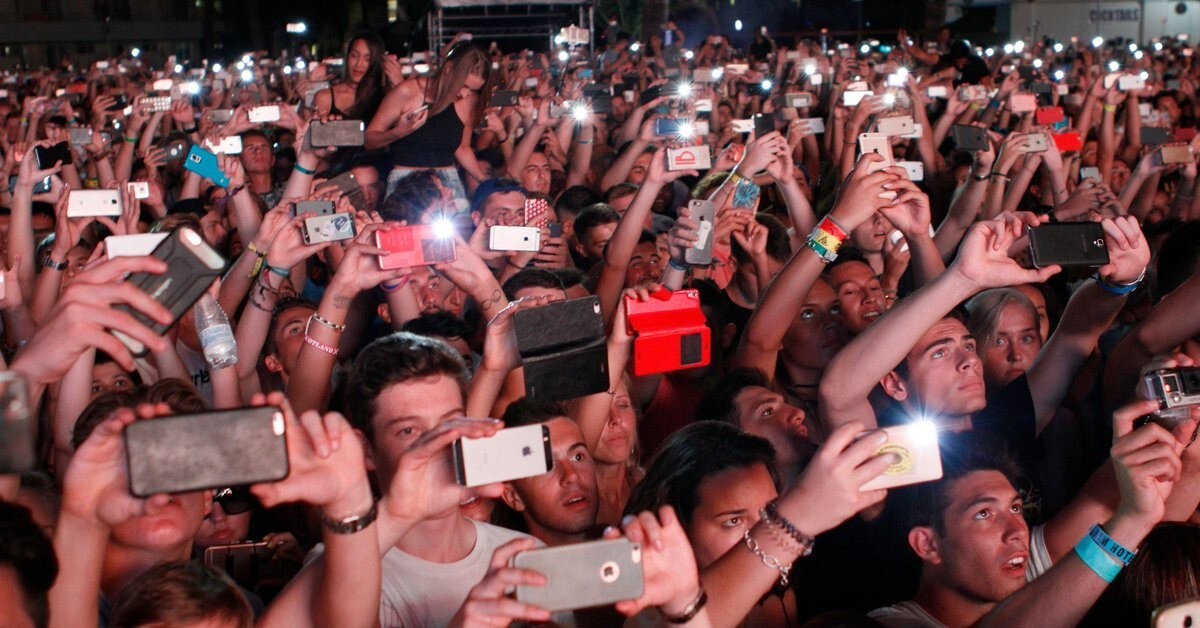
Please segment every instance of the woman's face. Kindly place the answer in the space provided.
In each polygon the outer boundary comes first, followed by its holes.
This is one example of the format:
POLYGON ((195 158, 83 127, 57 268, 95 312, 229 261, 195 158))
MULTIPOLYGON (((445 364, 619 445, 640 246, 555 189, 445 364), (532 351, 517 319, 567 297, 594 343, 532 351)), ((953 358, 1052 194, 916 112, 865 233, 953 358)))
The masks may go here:
POLYGON ((1001 312, 989 341, 982 347, 981 358, 983 363, 985 380, 990 390, 1008 384, 1027 371, 1036 357, 1042 346, 1042 342, 1037 321, 1027 309, 1016 304, 1006 304, 1001 312))
POLYGON ((234 543, 248 538, 252 510, 232 515, 226 513, 219 502, 214 501, 211 511, 202 522, 195 538, 195 543, 198 548, 203 549, 212 546, 234 543))
POLYGON ((597 464, 613 465, 627 463, 633 450, 636 436, 636 416, 627 386, 623 381, 616 388, 616 393, 612 398, 608 418, 602 430, 599 442, 596 447, 593 457, 597 464))
POLYGON ((357 83, 363 79, 370 67, 371 59, 371 53, 370 48, 366 41, 362 39, 356 39, 350 46, 346 60, 347 75, 351 83, 357 83))
POLYGON ((728 469, 705 478, 697 488, 698 503, 692 515, 687 531, 699 568, 703 569, 714 562, 742 540, 746 531, 757 523, 760 510, 778 495, 769 472, 763 464, 755 464, 748 467, 728 469))
POLYGON ((837 310, 838 298, 832 287, 823 280, 818 280, 813 286, 792 323, 784 338, 783 353, 787 362, 794 366, 823 370, 841 346, 837 310))
POLYGON ((109 362, 94 366, 92 374, 91 395, 92 399, 106 392, 131 390, 134 386, 134 379, 116 363, 109 362))
POLYGON ((1040 338, 1044 345, 1050 334, 1050 322, 1048 316, 1045 295, 1035 286, 1028 284, 1022 284, 1015 287, 1033 304, 1038 314, 1038 323, 1040 338))

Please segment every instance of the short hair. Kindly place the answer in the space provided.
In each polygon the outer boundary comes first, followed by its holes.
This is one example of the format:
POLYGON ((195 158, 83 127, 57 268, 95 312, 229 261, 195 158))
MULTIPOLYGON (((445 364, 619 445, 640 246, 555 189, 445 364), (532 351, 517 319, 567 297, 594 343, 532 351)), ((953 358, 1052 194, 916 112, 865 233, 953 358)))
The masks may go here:
MULTIPOLYGON (((787 229, 778 219, 773 216, 761 212, 756 214, 754 218, 759 224, 766 227, 768 233, 767 237, 766 252, 771 259, 784 264, 791 258, 791 247, 787 229)), ((741 264, 749 264, 752 260, 750 256, 735 239, 731 239, 731 251, 734 258, 741 264)))
POLYGON ((775 453, 770 443, 762 438, 747 434, 728 424, 714 421, 700 421, 683 427, 668 438, 651 460, 643 478, 633 489, 625 508, 625 514, 634 514, 644 511, 655 511, 663 505, 671 505, 686 529, 700 500, 699 487, 708 478, 727 470, 748 468, 761 463, 770 474, 777 490, 781 484, 775 472, 775 453))
POLYGON ((576 216, 583 209, 601 201, 600 195, 590 188, 583 185, 576 185, 564 189, 559 195, 554 204, 554 208, 558 222, 564 222, 564 215, 576 216))
POLYGON ((621 215, 606 203, 598 203, 587 207, 576 216, 574 224, 574 232, 577 240, 582 240, 586 234, 598 226, 618 223, 621 219, 621 215))
POLYGON ((735 401, 738 395, 744 390, 751 387, 771 388, 770 378, 761 369, 742 367, 732 370, 719 379, 705 392, 698 406, 706 416, 702 418, 723 422, 740 428, 735 401))
POLYGON ((295 297, 286 297, 277 301, 273 310, 267 336, 265 340, 262 356, 277 355, 278 347, 275 337, 275 331, 280 322, 280 317, 282 313, 288 310, 296 308, 303 308, 312 310, 314 313, 318 308, 318 304, 312 301, 295 297))
POLYGON ((240 134, 240 136, 243 142, 251 138, 261 138, 267 141, 269 145, 274 143, 264 130, 256 128, 252 128, 240 134))
POLYGON ((564 406, 558 403, 531 400, 526 397, 522 397, 508 406, 503 414, 502 419, 506 428, 527 426, 547 422, 556 418, 564 417, 570 418, 564 406))
POLYGON ((236 584, 224 573, 195 561, 160 563, 143 572, 128 585, 113 607, 110 627, 115 628, 130 628, 154 624, 162 625, 197 622, 204 619, 218 618, 234 622, 240 628, 249 628, 253 623, 253 614, 247 601, 236 584))
POLYGON ((175 414, 190 414, 202 412, 208 409, 208 404, 190 382, 176 378, 166 378, 147 386, 139 387, 129 391, 109 391, 98 396, 87 405, 78 418, 73 429, 72 438, 72 445, 76 450, 84 443, 98 425, 109 418, 117 409, 124 407, 133 408, 140 404, 166 403, 175 414))
POLYGON ((604 197, 604 201, 608 203, 621 198, 634 195, 640 190, 640 186, 636 184, 627 182, 623 182, 615 185, 607 191, 604 197))
POLYGON ((398 332, 377 339, 365 347, 358 356, 348 375, 345 388, 345 402, 348 418, 352 426, 362 431, 368 442, 374 444, 373 419, 377 411, 376 400, 387 387, 409 381, 444 376, 450 377, 459 385, 460 393, 465 396, 468 377, 467 370, 461 356, 443 341, 407 332, 398 332))
POLYGON ((562 290, 565 295, 565 286, 561 277, 549 270, 534 267, 532 268, 523 268, 505 281, 502 287, 504 294, 510 301, 516 299, 519 292, 523 289, 533 287, 562 290))
POLYGON ((492 195, 516 192, 523 194, 528 194, 518 181, 510 178, 493 178, 482 182, 476 189, 471 199, 471 211, 482 214, 484 206, 492 195))
POLYGON ((442 196, 438 186, 439 174, 434 170, 418 170, 401 179, 396 187, 381 203, 379 213, 385 220, 396 221, 405 220, 411 225, 419 224, 422 212, 442 196))
POLYGON ((981 346, 987 346, 995 336, 996 329, 1004 309, 1010 305, 1018 306, 1031 316, 1035 329, 1038 328, 1039 317, 1035 306, 1028 298, 1018 290, 1013 288, 996 288, 983 291, 967 301, 965 305, 968 315, 966 325, 969 331, 979 342, 981 346))
POLYGON ((943 469, 943 475, 941 479, 905 487, 895 491, 904 508, 908 522, 907 529, 918 527, 932 527, 940 536, 946 533, 946 512, 949 506, 949 494, 956 482, 972 473, 980 471, 999 471, 1015 488, 1021 476, 1019 467, 1004 445, 995 440, 972 433, 958 435, 941 432, 938 437, 943 469))
POLYGON ((24 611, 39 628, 43 628, 48 625, 49 615, 48 593, 58 574, 59 566, 51 541, 33 520, 31 512, 21 505, 0 501, 0 566, 7 566, 15 571, 22 592, 24 611))
POLYGON ((406 322, 400 330, 424 336, 454 339, 470 340, 472 336, 472 329, 466 322, 451 313, 442 311, 438 311, 423 314, 406 322))

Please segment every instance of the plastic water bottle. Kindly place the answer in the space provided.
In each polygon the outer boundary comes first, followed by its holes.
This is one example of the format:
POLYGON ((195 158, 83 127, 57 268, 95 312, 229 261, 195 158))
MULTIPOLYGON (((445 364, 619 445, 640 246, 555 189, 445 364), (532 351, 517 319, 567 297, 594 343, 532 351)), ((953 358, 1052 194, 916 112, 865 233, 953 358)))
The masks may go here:
POLYGON ((194 306, 195 323, 206 361, 215 369, 222 369, 235 365, 238 360, 237 346, 232 328, 226 315, 214 299, 207 292, 194 306))

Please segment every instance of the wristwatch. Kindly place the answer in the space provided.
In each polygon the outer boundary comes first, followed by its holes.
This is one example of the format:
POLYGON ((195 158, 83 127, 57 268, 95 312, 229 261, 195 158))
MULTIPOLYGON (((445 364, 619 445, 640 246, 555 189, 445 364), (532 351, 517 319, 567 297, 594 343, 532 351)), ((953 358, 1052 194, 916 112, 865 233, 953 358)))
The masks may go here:
POLYGON ((377 506, 377 502, 373 502, 369 510, 365 514, 352 516, 348 518, 340 520, 334 520, 330 518, 322 512, 319 514, 320 523, 324 528, 336 534, 352 534, 360 531, 371 525, 376 520, 378 513, 377 506))

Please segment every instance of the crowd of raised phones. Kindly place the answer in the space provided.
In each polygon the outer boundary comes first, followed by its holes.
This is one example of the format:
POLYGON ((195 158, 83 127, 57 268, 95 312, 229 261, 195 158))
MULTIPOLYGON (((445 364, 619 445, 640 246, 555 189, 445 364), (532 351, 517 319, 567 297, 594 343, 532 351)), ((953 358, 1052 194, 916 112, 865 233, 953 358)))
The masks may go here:
POLYGON ((398 59, 370 32, 354 36, 338 59, 244 57, 152 65, 136 55, 4 74, 0 90, 3 359, 0 403, 0 626, 653 626, 1187 626, 1200 617, 1200 391, 1199 68, 1187 39, 1028 41, 983 50, 943 32, 927 41, 785 45, 759 33, 743 52, 720 36, 690 37, 671 25, 640 43, 611 28, 590 51, 572 35, 550 53, 503 51, 465 35, 426 55, 398 59))

